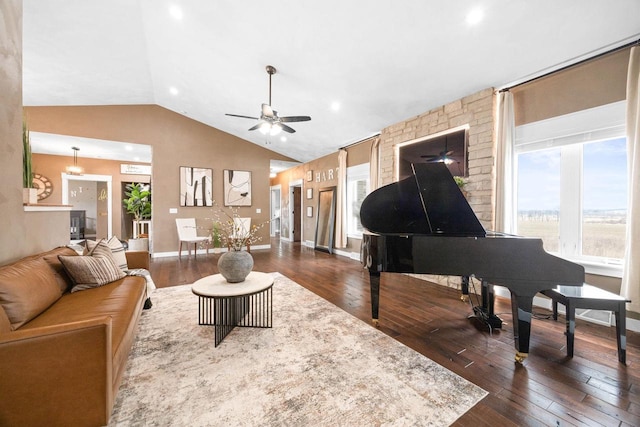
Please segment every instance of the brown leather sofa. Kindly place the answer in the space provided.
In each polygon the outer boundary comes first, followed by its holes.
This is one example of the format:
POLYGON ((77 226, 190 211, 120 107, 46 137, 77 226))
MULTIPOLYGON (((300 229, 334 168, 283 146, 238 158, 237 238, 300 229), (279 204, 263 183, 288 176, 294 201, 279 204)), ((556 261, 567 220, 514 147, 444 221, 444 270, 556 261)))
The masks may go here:
MULTIPOLYGON (((127 360, 137 329, 138 322, 147 296, 145 278, 128 276, 100 287, 69 293, 72 284, 57 256, 78 254, 72 249, 62 247, 23 259, 0 269, 0 426, 100 426, 108 423, 127 360), (16 320, 16 312, 26 313, 25 318, 16 320)), ((149 268, 149 256, 147 252, 126 252, 129 268, 149 268)))

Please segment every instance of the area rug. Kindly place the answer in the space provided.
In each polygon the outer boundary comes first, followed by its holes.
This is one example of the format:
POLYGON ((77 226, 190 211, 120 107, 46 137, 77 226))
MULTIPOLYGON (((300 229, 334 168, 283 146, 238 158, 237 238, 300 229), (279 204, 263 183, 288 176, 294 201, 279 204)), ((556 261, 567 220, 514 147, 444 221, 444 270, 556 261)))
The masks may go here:
POLYGON ((273 273, 275 278, 273 293, 273 327, 269 329, 236 328, 215 349, 213 326, 198 326, 198 299, 191 291, 190 285, 158 289, 152 296, 153 308, 143 313, 138 332, 116 400, 110 425, 118 426, 439 426, 451 424, 486 395, 485 391, 445 368, 398 342, 278 273, 273 273))

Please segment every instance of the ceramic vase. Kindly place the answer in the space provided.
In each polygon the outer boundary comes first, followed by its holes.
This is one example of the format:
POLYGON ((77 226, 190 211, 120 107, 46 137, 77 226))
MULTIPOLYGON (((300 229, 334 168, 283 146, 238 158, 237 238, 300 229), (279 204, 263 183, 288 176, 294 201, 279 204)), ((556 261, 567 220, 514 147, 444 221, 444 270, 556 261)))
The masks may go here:
POLYGON ((244 281, 247 276, 251 271, 253 267, 253 259, 250 253, 243 251, 230 251, 221 255, 217 263, 220 274, 230 283, 236 283, 244 281))

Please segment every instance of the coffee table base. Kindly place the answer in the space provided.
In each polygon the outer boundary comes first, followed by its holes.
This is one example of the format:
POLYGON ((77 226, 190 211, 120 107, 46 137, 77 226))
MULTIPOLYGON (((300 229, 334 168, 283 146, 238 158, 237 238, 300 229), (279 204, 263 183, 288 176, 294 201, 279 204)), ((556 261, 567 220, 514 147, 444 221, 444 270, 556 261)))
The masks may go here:
POLYGON ((262 291, 248 295, 221 297, 212 297, 199 295, 199 308, 198 312, 199 320, 199 325, 203 325, 214 326, 214 333, 215 347, 217 347, 230 332, 237 326, 241 327, 268 328, 272 328, 272 286, 262 291))

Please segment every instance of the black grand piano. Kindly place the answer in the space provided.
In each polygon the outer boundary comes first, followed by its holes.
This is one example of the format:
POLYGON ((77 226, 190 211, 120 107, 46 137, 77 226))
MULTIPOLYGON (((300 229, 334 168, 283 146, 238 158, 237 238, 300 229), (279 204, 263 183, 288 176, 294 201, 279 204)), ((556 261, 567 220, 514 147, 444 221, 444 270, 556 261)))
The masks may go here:
MULTIPOLYGON (((362 260, 370 274, 372 314, 374 323, 378 323, 380 281, 381 272, 447 275, 478 278, 486 286, 498 285, 506 287, 511 293, 513 323, 517 362, 522 363, 528 355, 529 347, 533 298, 537 292, 553 288, 559 285, 582 286, 584 279, 584 267, 549 254, 543 250, 542 240, 489 232, 484 229, 455 182, 444 163, 412 164, 413 175, 398 182, 380 188, 367 195, 361 206, 361 223, 366 230, 362 243, 362 260)), ((493 316, 493 299, 484 297, 482 311, 489 317, 493 316)))

